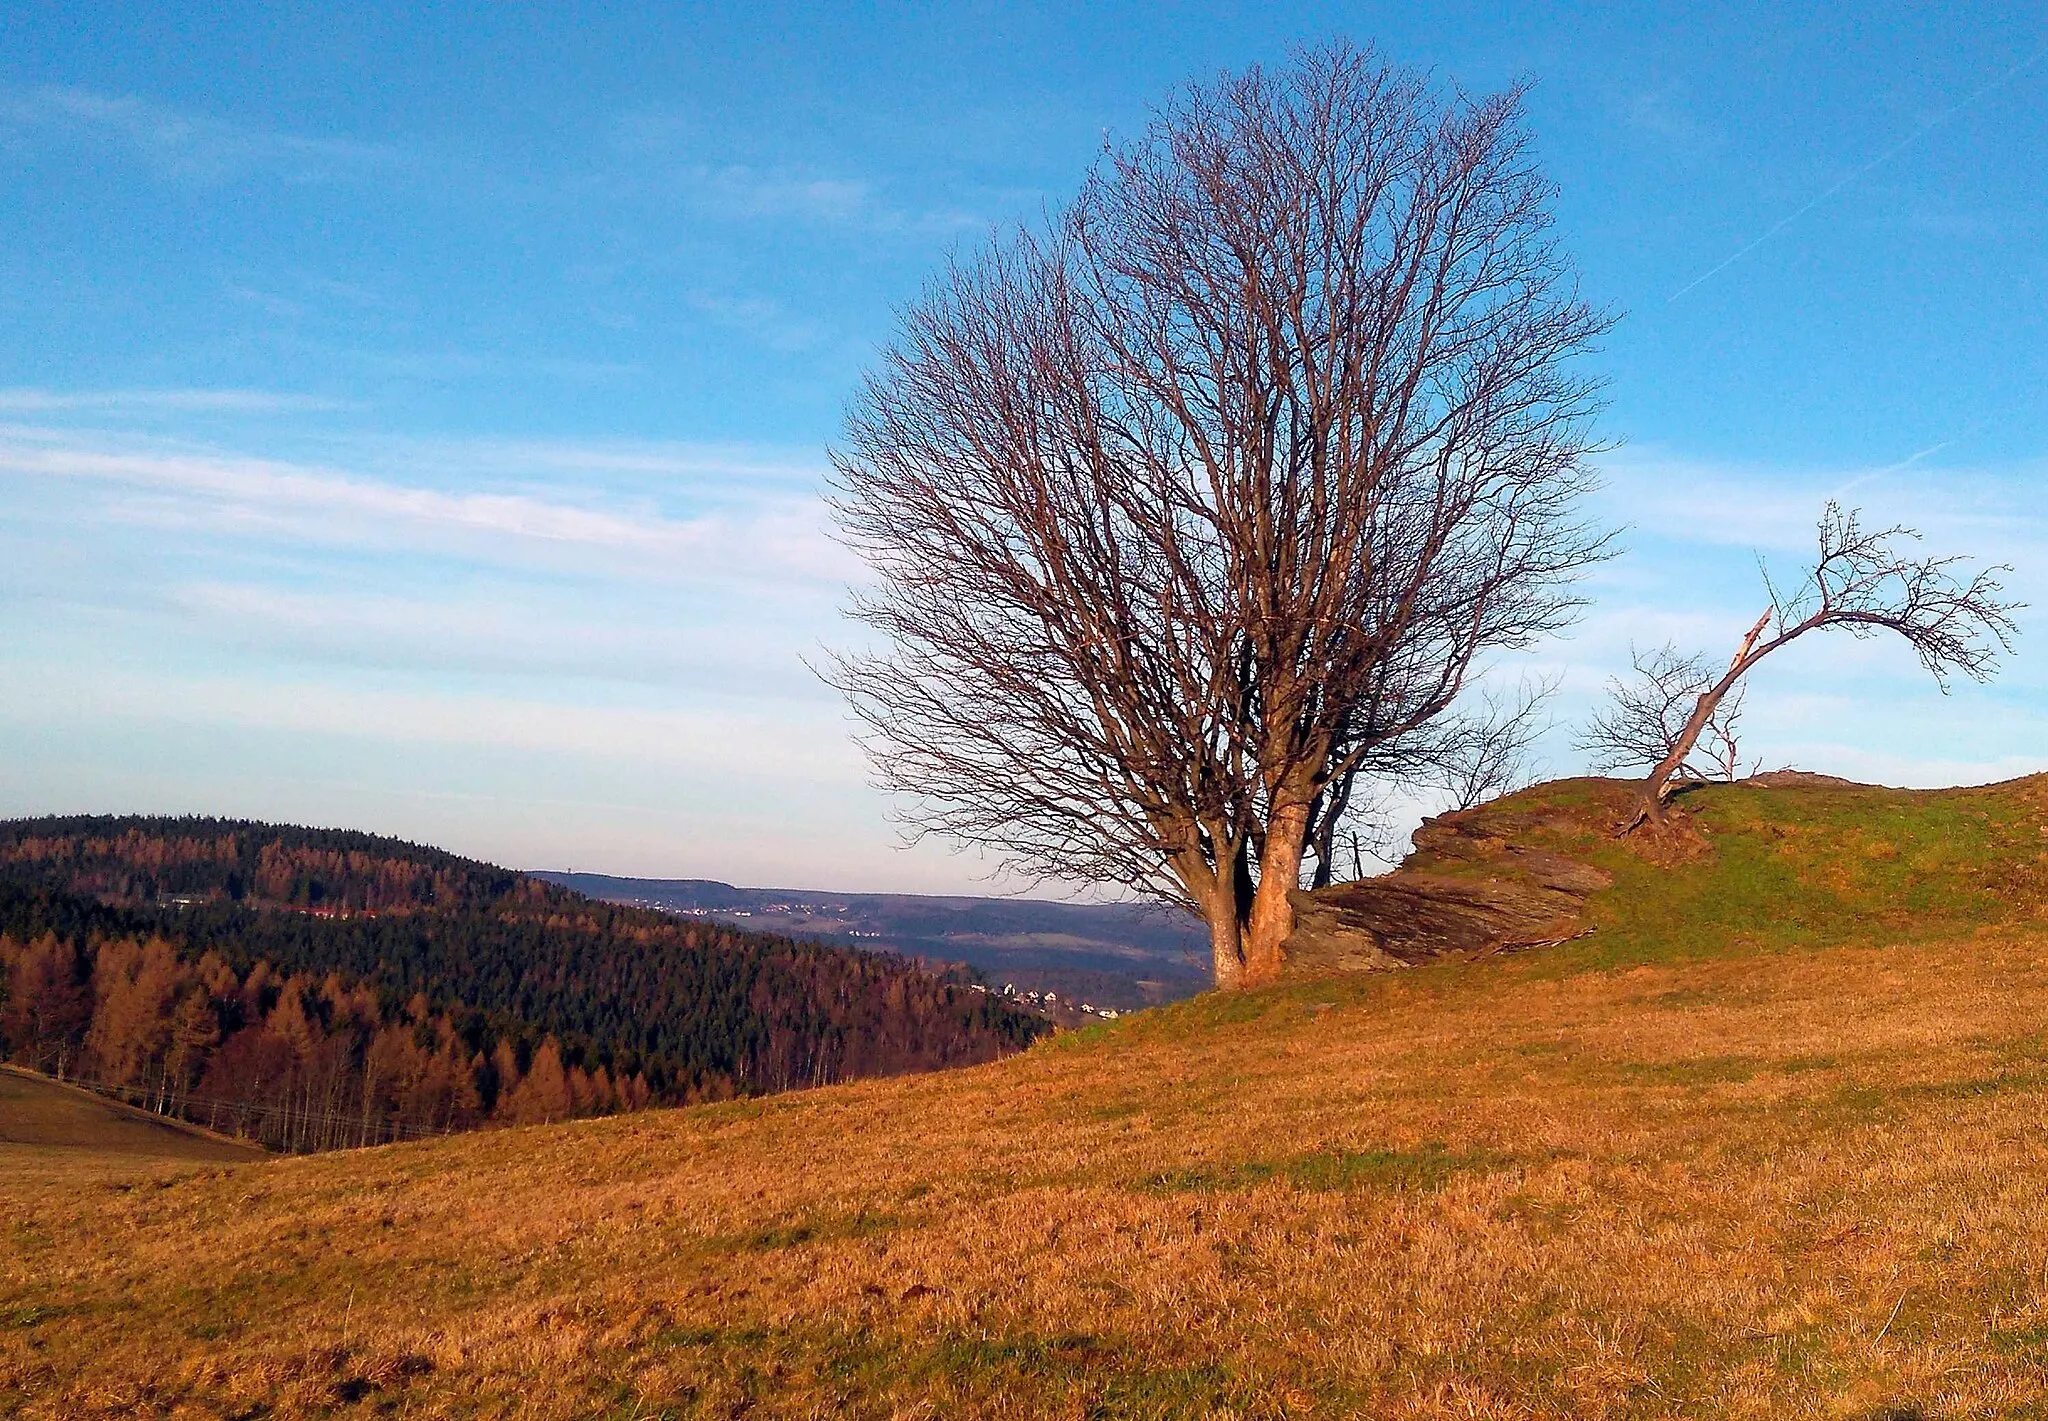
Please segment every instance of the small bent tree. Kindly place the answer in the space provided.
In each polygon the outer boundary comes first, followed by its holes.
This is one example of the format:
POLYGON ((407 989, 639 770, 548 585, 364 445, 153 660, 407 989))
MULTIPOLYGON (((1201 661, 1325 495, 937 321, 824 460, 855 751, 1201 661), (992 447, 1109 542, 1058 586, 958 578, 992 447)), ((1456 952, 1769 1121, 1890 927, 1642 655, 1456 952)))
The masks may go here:
POLYGON ((1398 857, 1399 837, 1383 787, 1436 792, 1450 811, 1464 810, 1532 783, 1533 747, 1553 723, 1538 715, 1560 684, 1553 676, 1533 683, 1525 680, 1511 698, 1490 687, 1479 694, 1475 707, 1445 716, 1419 733, 1379 747, 1373 756, 1334 778, 1316 809, 1316 831, 1309 844, 1314 866, 1308 878, 1310 888, 1328 887, 1347 854, 1352 877, 1364 877, 1366 853, 1378 858, 1398 857), (1365 800, 1356 799, 1360 782, 1369 770, 1372 774, 1365 800))
POLYGON ((1473 102, 1343 44, 1301 53, 1284 73, 1253 69, 1184 91, 1133 144, 1112 150, 1065 211, 951 265, 926 288, 853 406, 835 459, 839 529, 874 572, 852 609, 879 636, 873 650, 837 656, 825 674, 848 695, 883 787, 915 797, 914 829, 974 846, 1035 880, 1116 885, 1189 908, 1207 921, 1219 987, 1277 976, 1308 859, 1327 877, 1359 779, 1441 779, 1460 698, 1489 654, 1528 645, 1575 615, 1574 577, 1607 546, 1580 518, 1596 390, 1573 361, 1609 323, 1583 302, 1550 236, 1549 187, 1533 163, 1517 91, 1473 102))
POLYGON ((1656 816, 1671 794, 1698 771, 1689 767, 1704 738, 1724 751, 1727 777, 1733 778, 1735 755, 1734 722, 1740 712, 1741 680, 1764 658, 1811 632, 1839 627, 1860 638, 1889 633, 1903 637, 1943 690, 1956 672, 1982 683, 1996 671, 1998 653, 2011 651, 2019 605, 2005 600, 1998 567, 1970 572, 1959 557, 1913 557, 1900 544, 1919 540, 1919 533, 1902 526, 1867 532, 1856 513, 1830 500, 1818 523, 1818 556, 1795 589, 1785 593, 1764 573, 1770 605, 1745 635, 1723 672, 1715 677, 1700 657, 1679 658, 1668 648, 1637 664, 1640 680, 1632 687, 1619 687, 1612 707, 1580 743, 1615 753, 1614 763, 1648 763, 1642 807, 1623 833, 1656 816), (1691 706, 1681 721, 1674 714, 1688 700, 1691 706))
POLYGON ((1720 672, 1703 654, 1682 655, 1671 642, 1648 653, 1631 650, 1632 678, 1612 678, 1608 685, 1608 703, 1576 739, 1576 747, 1589 755, 1591 770, 1602 772, 1656 765, 1678 752, 1673 783, 1737 778, 1740 765, 1740 721, 1746 688, 1738 684, 1718 701, 1686 751, 1680 748, 1699 698, 1713 686, 1720 672))

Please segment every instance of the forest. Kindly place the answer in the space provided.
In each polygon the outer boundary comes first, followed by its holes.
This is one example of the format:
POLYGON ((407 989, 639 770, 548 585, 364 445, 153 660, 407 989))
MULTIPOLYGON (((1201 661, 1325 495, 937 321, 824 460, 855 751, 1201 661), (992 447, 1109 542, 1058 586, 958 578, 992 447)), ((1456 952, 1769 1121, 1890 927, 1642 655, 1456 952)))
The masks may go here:
POLYGON ((433 849, 360 833, 217 820, 78 817, 0 822, 0 1047, 14 1061, 123 1095, 137 1103, 290 1150, 333 1148, 499 1123, 521 1123, 758 1093, 989 1060, 1027 1045, 1047 1024, 979 989, 892 955, 827 947, 593 901, 559 886, 433 849))

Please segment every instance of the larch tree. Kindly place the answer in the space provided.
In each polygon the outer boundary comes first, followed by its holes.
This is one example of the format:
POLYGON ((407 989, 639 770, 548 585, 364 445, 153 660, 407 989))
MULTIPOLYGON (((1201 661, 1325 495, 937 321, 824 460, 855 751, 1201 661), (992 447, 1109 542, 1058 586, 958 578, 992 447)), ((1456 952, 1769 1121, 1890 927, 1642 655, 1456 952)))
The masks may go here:
POLYGON ((1356 782, 1427 779, 1459 737, 1444 733, 1488 654, 1525 647, 1572 618, 1575 576, 1607 549, 1581 515, 1597 390, 1578 363, 1610 319, 1584 302, 1551 232, 1551 188, 1535 162, 1518 89, 1474 100, 1342 43, 1301 52, 1283 72, 1255 68, 1185 89, 1134 142, 1109 149, 1075 200, 1044 222, 951 263, 903 315, 900 334, 864 383, 835 454, 839 527, 873 571, 852 605, 876 639, 827 670, 862 722, 880 783, 913 799, 912 826, 976 847, 1027 878, 1123 886, 1191 909, 1207 920, 1218 986, 1252 985, 1278 975, 1306 858, 1327 864, 1356 782))
POLYGON ((31 1066, 63 1078, 90 1024, 93 1004, 85 966, 75 944, 47 932, 22 948, 9 973, 5 1010, 0 1012, 0 1035, 4 1035, 8 1050, 31 1066))

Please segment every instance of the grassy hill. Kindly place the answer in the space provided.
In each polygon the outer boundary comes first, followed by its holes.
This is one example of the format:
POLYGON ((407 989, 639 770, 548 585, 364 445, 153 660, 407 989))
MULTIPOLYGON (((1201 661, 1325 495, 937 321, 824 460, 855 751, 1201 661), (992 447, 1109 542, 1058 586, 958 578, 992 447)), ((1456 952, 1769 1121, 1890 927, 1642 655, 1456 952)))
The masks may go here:
MULTIPOLYGON (((1060 1037, 991 1065, 777 1097, 276 1162, 155 1174, 142 1187, 82 1189, 0 1181, 0 1411, 31 1416, 607 1416, 1857 1417, 2048 1417, 2048 779, 1925 794, 1818 786, 1714 788, 1686 796, 1684 823, 1620 844, 1605 836, 1622 791, 1596 780, 1545 786, 1484 810, 1483 837, 1582 855, 1612 878, 1583 908, 1591 934, 1550 949, 1198 999, 1060 1037)), ((1415 868, 1483 876, 1486 860, 1450 856, 1415 868)))

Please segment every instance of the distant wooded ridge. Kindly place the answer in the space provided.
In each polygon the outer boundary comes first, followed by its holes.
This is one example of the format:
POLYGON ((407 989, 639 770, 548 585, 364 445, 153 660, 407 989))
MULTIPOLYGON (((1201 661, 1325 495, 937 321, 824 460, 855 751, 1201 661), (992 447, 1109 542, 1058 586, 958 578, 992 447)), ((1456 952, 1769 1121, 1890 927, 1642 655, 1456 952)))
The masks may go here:
POLYGON ((1067 903, 1025 898, 861 893, 820 890, 739 887, 716 880, 634 878, 592 873, 537 871, 533 876, 608 902, 641 906, 819 941, 886 948, 934 962, 960 962, 978 971, 992 986, 1056 992, 1062 1000, 1125 1010, 1189 996, 1210 986, 1207 936, 1193 917, 1150 903, 1067 903))
POLYGON ((0 1043, 13 1058, 148 1095, 161 1109, 204 1100, 232 1126, 270 1120, 275 1144, 338 1144, 400 1132, 714 1098, 990 1060, 1047 1030, 1045 1021, 895 954, 831 946, 595 900, 533 876, 369 833, 203 818, 59 817, 0 822, 0 1043))

